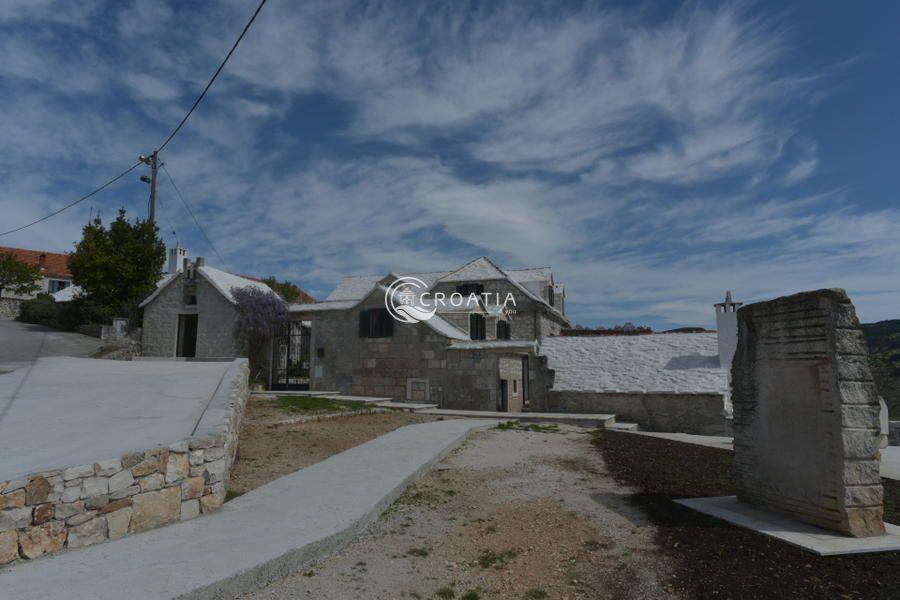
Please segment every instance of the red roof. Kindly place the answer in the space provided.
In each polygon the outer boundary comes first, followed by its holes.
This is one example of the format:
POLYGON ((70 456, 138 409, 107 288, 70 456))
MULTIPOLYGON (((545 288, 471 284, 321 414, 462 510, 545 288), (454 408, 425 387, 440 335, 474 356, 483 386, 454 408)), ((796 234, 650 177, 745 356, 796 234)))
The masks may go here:
POLYGON ((68 267, 69 254, 5 247, 0 247, 0 253, 12 252, 19 259, 31 265, 42 267, 41 274, 45 277, 65 279, 71 279, 72 275, 68 267))

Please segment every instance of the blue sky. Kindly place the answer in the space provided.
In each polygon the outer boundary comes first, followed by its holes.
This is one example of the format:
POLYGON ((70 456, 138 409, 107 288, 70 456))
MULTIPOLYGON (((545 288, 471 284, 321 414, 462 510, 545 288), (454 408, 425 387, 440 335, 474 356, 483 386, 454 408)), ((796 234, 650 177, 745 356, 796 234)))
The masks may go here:
MULTIPOLYGON (((162 157, 232 271, 290 278, 318 297, 325 297, 342 275, 450 269, 483 254, 511 268, 549 265, 567 288, 569 316, 581 324, 712 325, 712 304, 729 288, 744 302, 820 287, 846 287, 865 321, 900 317, 900 208, 897 204, 900 74, 899 4, 868 3, 864 12, 845 2, 753 3, 302 2, 270 0, 207 99, 162 157)), ((157 146, 183 115, 255 8, 255 0, 211 2, 72 2, 0 0, 0 229, 15 226, 71 201, 157 146)), ((104 193, 49 221, 0 240, 5 245, 68 251, 92 210, 110 219, 122 204, 134 215, 146 211, 147 189, 136 173, 104 193)), ((219 263, 162 176, 158 223, 168 243, 173 229, 192 254, 219 263)))

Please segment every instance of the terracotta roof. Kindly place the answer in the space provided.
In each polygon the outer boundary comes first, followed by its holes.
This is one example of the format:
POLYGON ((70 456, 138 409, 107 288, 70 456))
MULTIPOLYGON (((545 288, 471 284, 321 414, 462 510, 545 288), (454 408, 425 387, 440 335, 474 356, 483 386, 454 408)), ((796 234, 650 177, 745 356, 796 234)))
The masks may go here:
POLYGON ((47 277, 66 279, 71 279, 72 275, 68 267, 69 254, 5 247, 0 247, 0 253, 12 252, 19 259, 29 264, 36 266, 41 266, 42 261, 41 257, 43 257, 43 263, 42 276, 47 277))

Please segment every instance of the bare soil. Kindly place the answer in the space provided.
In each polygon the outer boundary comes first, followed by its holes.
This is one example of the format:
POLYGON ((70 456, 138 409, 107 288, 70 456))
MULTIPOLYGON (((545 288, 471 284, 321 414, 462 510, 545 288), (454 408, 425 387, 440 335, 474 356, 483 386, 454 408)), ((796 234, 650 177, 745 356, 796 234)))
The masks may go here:
MULTIPOLYGON (((633 434, 598 431, 594 442, 617 480, 636 489, 630 500, 657 524, 657 543, 673 561, 675 590, 690 598, 755 599, 813 599, 824 598, 863 599, 898 598, 900 594, 900 553, 890 553, 821 557, 774 539, 702 514, 672 502, 673 498, 733 495, 736 485, 731 474, 733 452, 633 434)), ((885 508, 884 520, 893 523, 900 523, 900 482, 883 479, 885 508)))
POLYGON ((434 417, 404 412, 392 412, 376 414, 336 416, 327 420, 285 425, 279 423, 299 416, 295 413, 280 407, 276 401, 252 397, 248 403, 242 427, 237 456, 230 475, 229 498, 237 496, 264 484, 406 425, 434 420, 434 417))
POLYGON ((561 425, 555 432, 518 429, 494 429, 477 433, 398 499, 387 512, 362 535, 337 554, 250 595, 248 599, 326 598, 361 599, 433 598, 474 600, 491 598, 522 599, 672 598, 666 591, 670 569, 655 545, 656 527, 628 502, 632 490, 613 481, 585 430, 561 425))

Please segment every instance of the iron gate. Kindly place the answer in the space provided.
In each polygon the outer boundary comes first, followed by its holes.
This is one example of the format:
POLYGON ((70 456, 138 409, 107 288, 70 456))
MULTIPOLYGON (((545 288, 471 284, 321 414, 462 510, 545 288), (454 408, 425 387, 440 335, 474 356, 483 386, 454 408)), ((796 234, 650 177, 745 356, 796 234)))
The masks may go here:
POLYGON ((310 328, 301 321, 291 321, 277 329, 273 338, 272 376, 272 390, 309 390, 310 346, 310 328))

